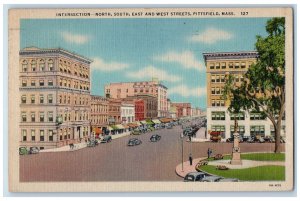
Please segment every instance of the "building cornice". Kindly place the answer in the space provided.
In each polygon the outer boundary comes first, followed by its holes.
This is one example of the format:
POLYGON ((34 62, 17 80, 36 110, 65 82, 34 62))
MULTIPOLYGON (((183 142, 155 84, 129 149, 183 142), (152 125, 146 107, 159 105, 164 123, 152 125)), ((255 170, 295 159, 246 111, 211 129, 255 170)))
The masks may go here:
POLYGON ((50 54, 54 54, 63 55, 73 59, 75 59, 81 62, 88 64, 92 63, 93 61, 90 59, 80 55, 66 50, 61 48, 53 49, 48 49, 30 48, 25 48, 21 50, 20 49, 19 55, 26 56, 35 55, 50 54))
POLYGON ((259 56, 257 51, 241 51, 239 52, 217 52, 207 53, 203 53, 203 55, 205 62, 209 60, 226 59, 236 59, 253 58, 258 58, 259 56))

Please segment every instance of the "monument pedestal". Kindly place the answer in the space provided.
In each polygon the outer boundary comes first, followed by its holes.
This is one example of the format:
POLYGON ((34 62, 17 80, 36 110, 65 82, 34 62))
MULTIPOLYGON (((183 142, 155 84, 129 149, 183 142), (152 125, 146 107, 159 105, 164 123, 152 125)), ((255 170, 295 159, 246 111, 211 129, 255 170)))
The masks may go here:
POLYGON ((232 151, 232 161, 231 159, 230 164, 235 165, 242 165, 242 161, 240 155, 241 154, 239 144, 239 133, 235 133, 233 134, 234 138, 234 143, 232 151))

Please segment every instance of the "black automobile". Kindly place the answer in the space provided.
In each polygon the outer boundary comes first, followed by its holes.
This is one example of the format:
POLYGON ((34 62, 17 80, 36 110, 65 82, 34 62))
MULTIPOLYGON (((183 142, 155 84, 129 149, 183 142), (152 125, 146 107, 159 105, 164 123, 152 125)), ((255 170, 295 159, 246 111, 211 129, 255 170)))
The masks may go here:
POLYGON ((30 147, 29 152, 31 154, 35 154, 39 153, 39 148, 37 147, 30 147))
POLYGON ((153 134, 150 138, 151 143, 152 142, 156 142, 160 140, 161 138, 161 136, 156 134, 154 136, 153 134))
POLYGON ((128 146, 134 146, 139 145, 143 142, 142 141, 136 138, 132 138, 134 139, 130 139, 128 143, 128 146))
POLYGON ((101 143, 108 143, 112 141, 112 137, 109 135, 108 135, 104 136, 104 137, 101 141, 101 143))

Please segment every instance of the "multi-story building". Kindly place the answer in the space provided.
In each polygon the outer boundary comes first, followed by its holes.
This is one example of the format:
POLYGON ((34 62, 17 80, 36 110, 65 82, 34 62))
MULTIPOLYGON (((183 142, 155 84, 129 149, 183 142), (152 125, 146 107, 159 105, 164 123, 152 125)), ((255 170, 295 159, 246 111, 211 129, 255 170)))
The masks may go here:
POLYGON ((20 89, 20 108, 21 112, 20 117, 20 146, 32 147, 34 146, 42 149, 58 147, 72 143, 78 142, 82 139, 88 137, 90 126, 90 66, 91 60, 77 54, 61 49, 41 49, 33 47, 22 49, 19 53, 20 77, 19 75, 20 89))
POLYGON ((153 81, 133 82, 127 82, 111 83, 105 86, 105 92, 107 97, 119 99, 122 98, 122 99, 127 97, 128 96, 134 96, 140 94, 148 94, 157 97, 158 118, 159 117, 165 117, 168 115, 167 104, 167 87, 165 86, 156 79, 151 80, 153 81))
POLYGON ((172 106, 177 108, 176 109, 177 115, 176 113, 177 118, 185 117, 190 116, 191 116, 191 103, 171 103, 171 108, 172 106))
MULTIPOLYGON (((233 135, 234 129, 234 119, 238 119, 238 131, 241 136, 259 135, 263 136, 267 135, 274 134, 274 128, 270 120, 265 117, 258 111, 244 111, 237 114, 230 114, 227 109, 230 104, 230 100, 226 100, 222 99, 226 77, 229 75, 233 76, 237 87, 244 79, 244 75, 250 66, 256 62, 259 56, 257 52, 253 51, 249 51, 245 52, 231 52, 209 53, 205 53, 203 54, 206 66, 207 78, 207 128, 208 132, 213 131, 219 131, 224 133, 223 137, 227 138, 233 135)), ((285 133, 285 126, 283 126, 282 133, 285 133)))
POLYGON ((135 105, 135 120, 140 121, 145 120, 145 101, 142 99, 137 99, 134 101, 135 105))
POLYGON ((197 108, 191 108, 191 116, 194 117, 200 117, 201 113, 201 109, 196 107, 197 108))
POLYGON ((158 111, 157 108, 157 97, 152 95, 146 94, 140 94, 133 96, 129 96, 124 99, 125 100, 130 100, 135 102, 135 105, 137 109, 136 112, 136 120, 140 120, 157 118, 158 111), (141 114, 144 114, 143 119, 142 118, 141 114), (142 112, 141 110, 143 109, 144 111, 142 112), (141 105, 143 102, 143 106, 141 105))
POLYGON ((91 126, 93 127, 102 128, 107 126, 108 124, 108 118, 109 102, 107 98, 100 96, 92 95, 91 98, 91 126))
POLYGON ((121 117, 122 123, 131 123, 135 121, 135 106, 134 102, 122 102, 121 107, 121 117))
POLYGON ((108 116, 108 121, 109 125, 120 124, 122 122, 121 119, 121 107, 122 101, 118 99, 109 98, 108 101, 109 99, 109 105, 108 109, 109 107, 108 116))

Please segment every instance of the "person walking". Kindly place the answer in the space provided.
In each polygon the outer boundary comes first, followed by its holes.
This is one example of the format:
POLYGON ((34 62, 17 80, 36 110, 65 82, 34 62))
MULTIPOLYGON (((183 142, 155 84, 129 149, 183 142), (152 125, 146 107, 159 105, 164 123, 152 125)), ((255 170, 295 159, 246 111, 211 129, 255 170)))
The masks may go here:
POLYGON ((209 147, 207 151, 208 158, 210 158, 210 157, 212 153, 212 151, 209 147))
POLYGON ((190 166, 192 166, 193 162, 192 154, 190 152, 189 157, 190 166))

